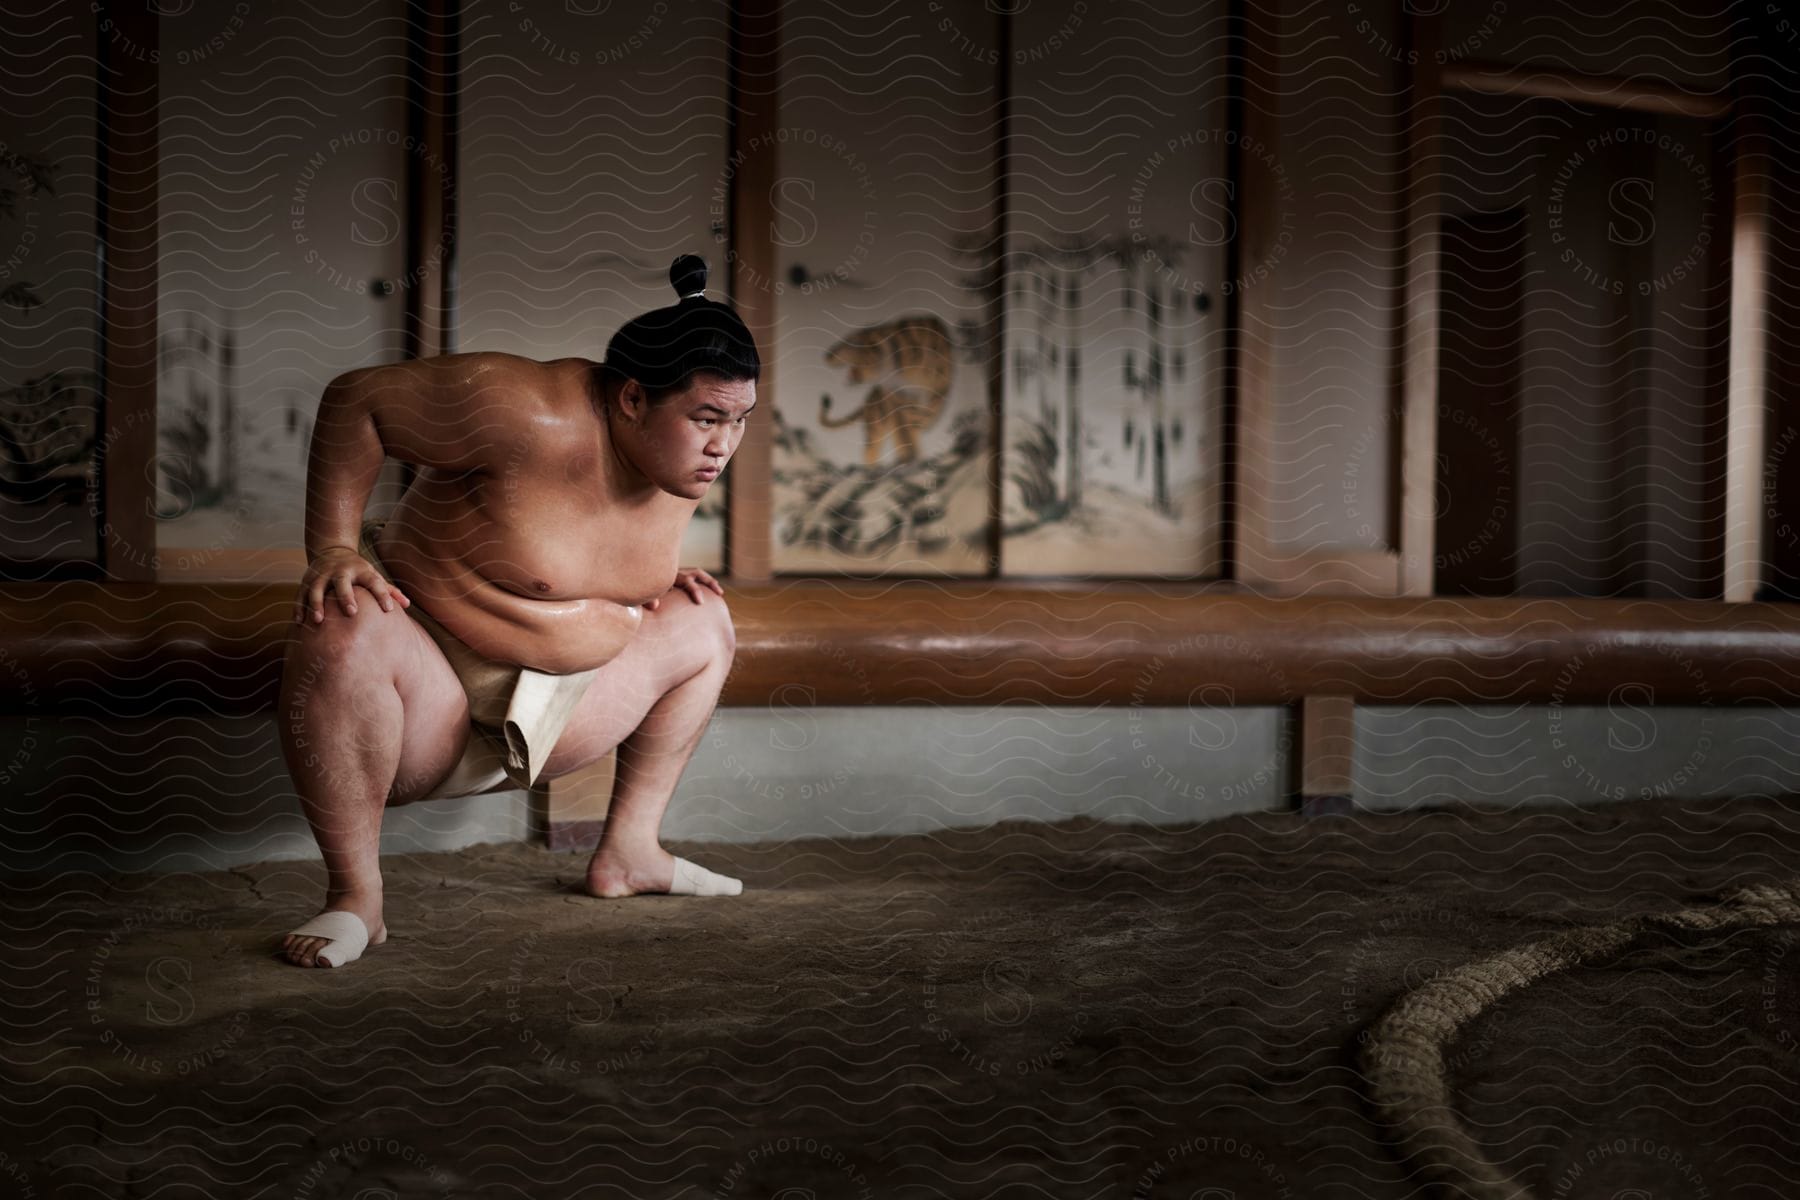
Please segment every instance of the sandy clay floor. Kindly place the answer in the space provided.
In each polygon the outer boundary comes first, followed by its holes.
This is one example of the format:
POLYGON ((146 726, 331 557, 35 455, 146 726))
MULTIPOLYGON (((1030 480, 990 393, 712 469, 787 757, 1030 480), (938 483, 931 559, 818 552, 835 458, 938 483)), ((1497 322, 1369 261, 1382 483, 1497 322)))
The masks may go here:
MULTIPOLYGON (((1357 1068, 1358 1037, 1392 999, 1446 968, 1548 932, 1701 902, 1725 889, 1800 873, 1800 805, 1791 800, 1507 812, 1460 810, 1349 818, 1250 817, 1180 829, 1093 823, 1017 824, 894 839, 671 848, 747 880, 743 897, 593 900, 576 893, 582 859, 517 845, 388 861, 390 942, 340 971, 293 969, 274 956, 275 936, 311 913, 322 881, 318 864, 270 864, 218 874, 25 881, 0 916, 6 961, 4 1081, 0 1089, 0 1195, 80 1197, 1089 1197, 1408 1197, 1421 1194, 1372 1107, 1357 1068)), ((1473 1023, 1448 1055, 1458 1113, 1488 1156, 1542 1197, 1659 1200, 1800 1195, 1800 928, 1660 938, 1519 992, 1473 1023)))

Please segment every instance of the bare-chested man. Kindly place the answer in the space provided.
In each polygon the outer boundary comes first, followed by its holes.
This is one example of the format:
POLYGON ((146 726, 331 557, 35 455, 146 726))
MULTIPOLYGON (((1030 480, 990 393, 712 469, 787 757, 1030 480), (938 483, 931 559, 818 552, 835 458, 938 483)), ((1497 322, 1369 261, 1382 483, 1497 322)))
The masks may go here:
POLYGON ((604 365, 580 358, 541 362, 495 352, 459 355, 358 369, 331 382, 322 400, 310 450, 305 542, 309 553, 286 655, 280 709, 283 751, 328 870, 324 912, 284 939, 286 957, 300 966, 342 965, 386 938, 377 842, 385 806, 539 782, 583 768, 618 747, 617 778, 602 839, 587 869, 587 890, 607 899, 648 892, 735 894, 742 884, 667 853, 657 840, 663 812, 712 711, 735 648, 722 588, 704 571, 678 567, 682 535, 697 505, 739 445, 761 367, 754 343, 733 309, 704 299, 705 263, 684 255, 670 271, 680 302, 630 321, 609 344, 604 365), (420 469, 390 520, 365 523, 363 511, 387 455, 420 469))

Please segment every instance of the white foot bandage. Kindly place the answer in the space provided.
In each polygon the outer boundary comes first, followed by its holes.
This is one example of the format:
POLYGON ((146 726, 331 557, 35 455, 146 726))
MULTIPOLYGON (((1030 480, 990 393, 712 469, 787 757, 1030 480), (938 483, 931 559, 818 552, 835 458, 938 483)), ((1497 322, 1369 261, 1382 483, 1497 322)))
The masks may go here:
POLYGON ((669 894, 708 896, 737 895, 742 892, 743 886, 740 880, 711 871, 678 856, 674 856, 674 872, 669 894))
POLYGON ((369 942, 369 933, 363 921, 355 913, 339 910, 328 910, 319 914, 292 932, 292 936, 328 938, 331 942, 317 953, 316 962, 331 967, 346 965, 360 957, 369 942))

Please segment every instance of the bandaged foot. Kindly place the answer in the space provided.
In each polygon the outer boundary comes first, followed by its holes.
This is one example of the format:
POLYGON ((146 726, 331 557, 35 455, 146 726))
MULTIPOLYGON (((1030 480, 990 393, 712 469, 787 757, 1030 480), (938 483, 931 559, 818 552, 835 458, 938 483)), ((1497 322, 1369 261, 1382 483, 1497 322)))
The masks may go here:
POLYGON ((284 953, 295 965, 335 967, 354 962, 370 944, 378 945, 386 940, 385 924, 380 925, 372 937, 363 920, 353 912, 342 910, 327 910, 319 914, 289 934, 284 943, 284 953))
POLYGON ((677 856, 674 860, 674 875, 669 894, 709 896, 741 894, 743 888, 742 881, 717 873, 677 856))
POLYGON ((596 897, 611 899, 643 894, 660 895, 728 896, 740 894, 744 888, 740 880, 709 870, 683 858, 671 855, 672 875, 670 883, 664 888, 659 870, 648 863, 638 865, 642 860, 622 860, 616 857, 597 858, 589 866, 587 891, 596 897))

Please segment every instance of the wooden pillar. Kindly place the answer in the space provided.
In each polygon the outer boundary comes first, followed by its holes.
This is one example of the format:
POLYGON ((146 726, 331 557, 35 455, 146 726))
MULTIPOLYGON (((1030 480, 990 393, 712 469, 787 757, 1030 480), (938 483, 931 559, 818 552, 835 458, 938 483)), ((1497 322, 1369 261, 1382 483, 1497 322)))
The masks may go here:
POLYGON ((158 17, 147 5, 117 5, 107 15, 112 27, 99 32, 98 106, 101 121, 97 189, 97 225, 102 257, 100 330, 102 386, 96 459, 98 494, 94 497, 100 577, 110 581, 153 581, 157 574, 153 463, 156 454, 158 187, 158 17), (134 46, 134 52, 117 52, 117 46, 134 46))
POLYGON ((532 791, 532 805, 536 820, 551 850, 590 850, 597 844, 603 830, 616 772, 616 751, 588 768, 544 783, 532 791))
POLYGON ((408 224, 405 270, 403 346, 405 358, 426 358, 455 352, 453 279, 457 240, 457 104, 460 87, 460 0, 433 0, 409 10, 408 130, 420 148, 407 157, 407 189, 412 220, 408 224))
MULTIPOLYGON (((1760 597, 1780 601, 1800 601, 1800 133, 1790 121, 1764 127, 1763 148, 1769 171, 1767 222, 1769 291, 1767 312, 1769 421, 1766 474, 1767 496, 1763 533, 1765 572, 1760 597)), ((1752 97, 1800 97, 1800 47, 1790 47, 1787 52, 1745 58, 1735 83, 1743 112, 1753 109, 1752 97)), ((1749 45, 1779 46, 1785 16, 1776 5, 1748 7, 1743 27, 1749 45)), ((1719 371, 1721 381, 1729 378, 1728 364, 1719 371)), ((1716 528, 1725 528, 1723 512, 1719 513, 1716 528)), ((1767 99, 1760 99, 1761 111, 1768 112, 1767 99)), ((1718 408, 1722 414, 1728 406, 1722 397, 1718 408)))
MULTIPOLYGON (((1232 512, 1227 567, 1233 580, 1251 585, 1268 582, 1271 571, 1268 509, 1274 496, 1273 447, 1275 424, 1273 379, 1274 331, 1279 324, 1272 302, 1273 280, 1265 279, 1234 290, 1231 335, 1234 340, 1231 405, 1237 429, 1230 478, 1232 512)), ((1265 261, 1279 232, 1278 183, 1266 161, 1268 155, 1244 153, 1243 145, 1278 147, 1280 93, 1277 73, 1280 59, 1282 15, 1276 8, 1253 8, 1242 19, 1242 144, 1232 149, 1232 171, 1239 184, 1236 208, 1238 234, 1229 267, 1235 279, 1242 263, 1265 261)))
POLYGON ((726 559, 730 578, 740 582, 765 582, 772 574, 772 432, 777 396, 775 299, 770 288, 750 282, 777 277, 777 253, 770 232, 779 156, 779 23, 778 0, 736 0, 733 6, 729 53, 728 103, 731 110, 728 248, 730 297, 760 349, 763 362, 757 412, 749 422, 730 466, 726 530, 726 559))
POLYGON ((1442 42, 1441 17, 1414 15, 1409 36, 1418 60, 1409 97, 1404 195, 1406 216, 1401 247, 1404 277, 1400 356, 1399 452, 1394 493, 1397 508, 1398 590, 1401 595, 1428 596, 1433 595, 1439 353, 1439 286, 1441 182, 1442 70, 1434 54, 1442 42))
POLYGON ((1354 697, 1341 695, 1316 695, 1304 697, 1295 708, 1294 718, 1300 725, 1295 776, 1298 781, 1298 807, 1304 815, 1327 815, 1348 813, 1354 809, 1353 777, 1355 706, 1354 697))
POLYGON ((1725 486, 1723 598, 1727 601, 1752 601, 1761 582, 1765 539, 1763 486, 1768 442, 1769 387, 1768 376, 1768 318, 1770 301, 1769 171, 1766 132, 1754 107, 1738 120, 1733 186, 1725 486))
MULTIPOLYGON (((995 6, 991 31, 998 56, 994 74, 995 104, 993 127, 996 131, 995 177, 989 223, 987 262, 977 266, 988 274, 983 318, 989 438, 986 471, 988 558, 986 574, 997 579, 1002 573, 1004 551, 1005 388, 1007 377, 1007 302, 1012 260, 1009 254, 1009 217, 1012 162, 1011 78, 1013 15, 995 6)), ((1077 462, 1080 452, 1078 442, 1066 441, 1068 462, 1077 462)))

